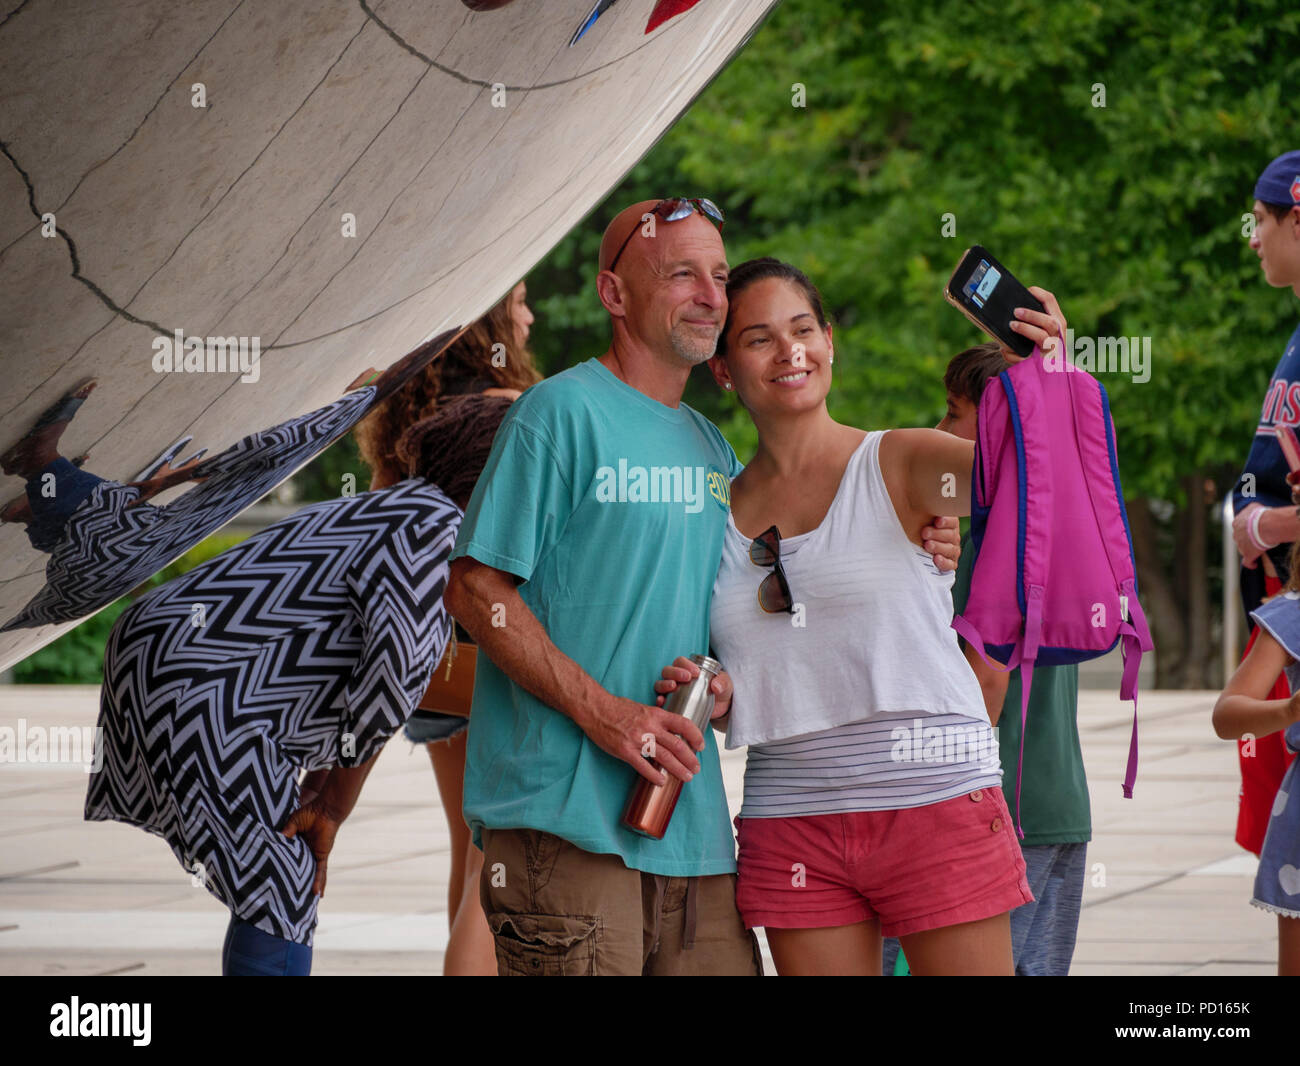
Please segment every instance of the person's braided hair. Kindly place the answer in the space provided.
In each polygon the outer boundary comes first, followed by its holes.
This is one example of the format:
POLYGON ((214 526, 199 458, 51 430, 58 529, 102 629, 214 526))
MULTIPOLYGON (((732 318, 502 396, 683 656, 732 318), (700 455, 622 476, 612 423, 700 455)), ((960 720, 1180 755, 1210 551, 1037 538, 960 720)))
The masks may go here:
POLYGON ((496 432, 512 402, 508 397, 470 394, 445 398, 431 416, 420 421, 405 431, 396 443, 395 454, 409 476, 421 477, 437 485, 451 500, 464 509, 485 466, 496 432))

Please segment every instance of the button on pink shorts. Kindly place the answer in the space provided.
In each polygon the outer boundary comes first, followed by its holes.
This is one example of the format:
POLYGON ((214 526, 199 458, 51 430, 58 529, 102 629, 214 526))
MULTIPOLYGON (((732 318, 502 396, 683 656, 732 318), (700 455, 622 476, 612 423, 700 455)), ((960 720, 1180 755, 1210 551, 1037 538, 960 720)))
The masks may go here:
POLYGON ((835 927, 879 918, 883 935, 895 937, 992 917, 1032 901, 1019 844, 1000 788, 985 788, 943 802, 906 809, 792 817, 735 819, 739 840, 737 905, 746 926, 785 929, 835 927))

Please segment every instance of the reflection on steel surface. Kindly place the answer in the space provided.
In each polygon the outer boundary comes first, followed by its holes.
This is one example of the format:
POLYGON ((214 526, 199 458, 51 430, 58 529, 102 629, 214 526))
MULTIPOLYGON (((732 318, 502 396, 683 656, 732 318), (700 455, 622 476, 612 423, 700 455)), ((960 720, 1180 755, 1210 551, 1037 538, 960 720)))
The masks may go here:
POLYGON ((0 495, 0 624, 0 669, 20 659, 99 606, 114 582, 79 584, 89 572, 137 583, 253 502, 359 417, 363 392, 339 398, 364 367, 386 367, 427 340, 482 315, 609 191, 745 41, 775 0, 712 0, 690 5, 621 0, 603 12, 573 49, 567 44, 593 0, 529 0, 507 4, 427 0, 200 0, 182 5, 156 0, 123 5, 84 0, 61 5, 19 4, 0 20, 0 450, 25 441, 43 414, 92 380, 97 384, 59 431, 51 485, 70 492, 71 514, 55 510, 32 544, 31 467, 8 469, 0 495), (687 10, 646 34, 646 19, 678 6, 687 10), (200 448, 212 457, 183 469, 200 448), (162 495, 127 507, 153 487, 162 495))

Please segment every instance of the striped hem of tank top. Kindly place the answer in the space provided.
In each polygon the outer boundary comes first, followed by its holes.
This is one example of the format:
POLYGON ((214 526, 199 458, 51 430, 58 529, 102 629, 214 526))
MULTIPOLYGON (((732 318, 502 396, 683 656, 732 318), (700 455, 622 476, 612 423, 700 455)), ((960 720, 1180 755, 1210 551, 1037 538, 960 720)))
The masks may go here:
POLYGON ((939 803, 982 788, 1001 787, 1002 779, 996 731, 988 724, 959 714, 893 713, 774 743, 748 747, 741 817, 791 817, 911 808, 939 803))

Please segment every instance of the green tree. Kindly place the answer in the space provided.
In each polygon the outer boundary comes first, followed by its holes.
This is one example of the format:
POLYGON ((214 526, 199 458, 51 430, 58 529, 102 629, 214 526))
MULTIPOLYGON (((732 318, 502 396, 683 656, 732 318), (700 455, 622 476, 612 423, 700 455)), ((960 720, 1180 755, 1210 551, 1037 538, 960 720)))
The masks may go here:
MULTIPOLYGON (((948 0, 922 6, 896 1, 786 0, 738 57, 614 192, 528 278, 540 318, 533 335, 543 365, 551 372, 604 350, 609 334, 591 282, 601 230, 621 206, 650 195, 708 195, 724 206, 730 260, 771 253, 801 266, 819 284, 835 325, 837 382, 830 401, 834 417, 866 427, 934 424, 943 409, 941 373, 950 355, 982 337, 941 299, 941 290, 965 246, 984 243, 1025 281, 1056 292, 1078 336, 1151 337, 1150 378, 1099 372, 1112 401, 1144 605, 1156 636, 1160 686, 1218 685, 1211 604, 1221 576, 1214 562, 1221 545, 1208 517, 1244 463, 1268 377, 1300 310, 1290 295, 1268 289, 1242 236, 1255 176, 1269 158, 1300 143, 1293 96, 1300 83, 1300 13, 1290 4, 1187 2, 1156 7, 1136 0, 1066 5, 948 0)), ((744 460, 755 445, 752 427, 697 370, 687 400, 718 421, 744 460)))
POLYGON ((339 497, 346 488, 355 493, 366 492, 370 484, 370 470, 362 459, 354 435, 348 432, 294 476, 292 487, 293 499, 304 504, 322 501, 339 497))

